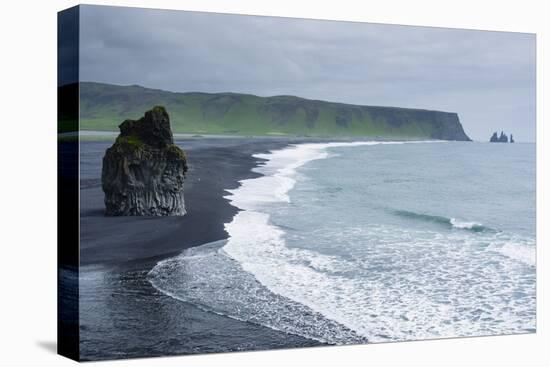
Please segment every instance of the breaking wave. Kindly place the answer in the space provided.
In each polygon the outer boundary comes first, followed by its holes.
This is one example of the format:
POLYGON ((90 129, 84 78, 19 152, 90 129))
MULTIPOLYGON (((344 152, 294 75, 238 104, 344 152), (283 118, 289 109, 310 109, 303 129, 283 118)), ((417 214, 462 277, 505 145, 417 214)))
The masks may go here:
POLYGON ((495 230, 487 227, 480 223, 469 221, 463 221, 455 218, 443 217, 445 216, 432 215, 403 210, 395 210, 394 214, 401 217, 420 221, 430 222, 443 225, 451 228, 469 230, 476 232, 490 231, 494 232, 495 230))
POLYGON ((384 144, 406 144, 402 142, 359 142, 353 143, 301 144, 255 156, 267 160, 263 165, 254 169, 262 177, 241 181, 241 187, 230 191, 227 197, 233 205, 241 209, 225 227, 230 237, 226 240, 186 250, 179 256, 159 262, 148 275, 148 279, 157 289, 179 300, 192 303, 206 310, 289 333, 332 344, 346 344, 427 338, 484 335, 532 330, 535 326, 534 293, 534 272, 524 268, 534 265, 534 240, 512 237, 478 223, 454 218, 397 210, 392 213, 405 219, 437 224, 434 229, 416 230, 393 225, 345 226, 336 230, 319 226, 316 236, 302 239, 309 242, 322 238, 331 238, 334 242, 355 244, 354 253, 349 256, 323 253, 309 249, 289 246, 287 242, 289 227, 272 223, 272 211, 279 205, 293 205, 288 193, 297 183, 298 169, 310 161, 330 158, 329 148, 384 144), (448 227, 448 231, 437 230, 437 225, 448 227))

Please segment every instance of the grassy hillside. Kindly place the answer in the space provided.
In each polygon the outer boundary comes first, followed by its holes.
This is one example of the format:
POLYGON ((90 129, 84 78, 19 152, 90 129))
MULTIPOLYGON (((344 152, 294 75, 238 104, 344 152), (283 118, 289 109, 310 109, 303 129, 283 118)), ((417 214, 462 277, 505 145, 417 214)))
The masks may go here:
POLYGON ((385 107, 362 106, 306 99, 292 96, 259 97, 254 95, 231 93, 176 93, 135 86, 121 86, 97 83, 85 82, 80 84, 80 129, 97 130, 118 130, 118 125, 126 119, 138 119, 146 111, 156 104, 165 106, 170 115, 173 131, 181 133, 211 134, 266 135, 321 136, 363 136, 403 138, 426 138, 456 140, 470 140, 464 132, 456 114, 436 111, 385 107))

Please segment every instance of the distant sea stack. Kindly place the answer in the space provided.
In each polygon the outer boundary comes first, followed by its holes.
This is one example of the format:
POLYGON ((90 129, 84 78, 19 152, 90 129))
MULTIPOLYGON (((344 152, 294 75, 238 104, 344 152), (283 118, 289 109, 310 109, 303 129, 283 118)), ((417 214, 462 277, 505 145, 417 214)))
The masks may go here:
POLYGON ((119 121, 126 116, 138 117, 151 106, 159 104, 164 105, 170 112, 173 132, 197 134, 220 134, 250 136, 348 137, 366 137, 374 139, 401 139, 426 140, 430 139, 447 140, 470 141, 463 129, 457 113, 420 109, 358 105, 317 100, 285 95, 267 97, 238 93, 213 93, 191 92, 179 93, 147 88, 135 85, 124 86, 87 82, 82 82, 80 86, 80 125, 82 129, 95 130, 115 130, 114 121, 119 121))
POLYGON ((187 165, 185 153, 178 147, 174 143, 168 114, 164 107, 156 106, 138 120, 126 120, 119 125, 120 133, 113 145, 107 149, 103 159, 102 176, 102 187, 105 195, 106 216, 180 216, 186 214, 184 198, 184 182, 187 165))
MULTIPOLYGON (((501 130, 500 136, 496 133, 498 132, 494 132, 489 141, 493 143, 508 143, 508 138, 506 134, 502 131, 501 130)), ((513 136, 511 133, 510 138, 510 143, 514 143, 513 136)))

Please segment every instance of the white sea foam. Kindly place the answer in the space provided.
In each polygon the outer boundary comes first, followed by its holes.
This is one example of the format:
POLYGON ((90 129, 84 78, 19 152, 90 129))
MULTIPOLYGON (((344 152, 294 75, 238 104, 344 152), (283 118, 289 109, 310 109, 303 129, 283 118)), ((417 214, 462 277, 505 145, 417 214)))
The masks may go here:
POLYGON ((240 181, 240 187, 233 190, 226 190, 231 194, 227 196, 231 201, 232 205, 245 210, 252 210, 259 208, 268 203, 285 202, 289 202, 288 192, 293 188, 296 182, 294 178, 297 169, 307 163, 315 160, 328 158, 329 154, 326 148, 339 147, 349 147, 365 145, 386 144, 401 144, 404 142, 337 142, 333 143, 317 143, 293 145, 287 148, 273 151, 266 154, 257 154, 253 157, 266 159, 267 163, 253 170, 264 175, 262 177, 240 181))
POLYGON ((277 330, 306 337, 323 342, 336 344, 365 342, 366 340, 355 332, 315 312, 305 305, 290 300, 272 292, 256 280, 253 275, 243 270, 240 265, 225 253, 221 247, 225 241, 220 241, 185 250, 181 255, 161 261, 148 273, 148 279, 155 288, 172 297, 182 301, 189 302, 203 309, 244 321, 256 323, 277 330))
MULTIPOLYGON (((330 147, 339 147, 382 144, 403 144, 403 142, 359 142, 353 143, 302 144, 256 156, 267 160, 257 171, 265 176, 242 181, 240 187, 229 192, 228 199, 241 210, 225 227, 230 237, 222 248, 211 250, 204 246, 189 250, 179 257, 160 262, 150 273, 150 280, 157 288, 176 298, 202 306, 209 310, 276 329, 331 343, 354 343, 366 339, 372 342, 395 340, 494 334, 534 329, 534 273, 523 274, 521 270, 530 260, 529 250, 515 248, 520 241, 493 232, 453 231, 447 234, 385 225, 374 225, 367 227, 318 228, 315 238, 329 238, 335 243, 362 240, 366 246, 355 246, 355 256, 346 258, 297 247, 289 247, 286 242, 288 234, 280 227, 273 224, 270 215, 279 206, 292 205, 288 194, 297 182, 298 168, 311 161, 330 157, 330 147), (494 258, 502 255, 512 259, 497 263, 494 258), (512 299, 515 293, 529 296, 512 299), (483 247, 476 236, 483 236, 483 247)), ((451 224, 457 228, 471 229, 480 224, 452 219, 451 224)))
POLYGON ((515 242, 507 241, 497 241, 489 246, 489 250, 490 249, 510 258, 528 265, 532 266, 536 266, 536 249, 533 243, 526 243, 520 240, 513 241, 515 242))
POLYGON ((483 228, 483 224, 475 222, 461 221, 455 218, 451 218, 450 221, 451 225, 456 228, 461 229, 470 229, 483 228))
MULTIPOLYGON (((255 154, 254 157, 268 160, 268 161, 259 167, 253 169, 253 171, 263 174, 262 177, 240 181, 241 186, 233 190, 227 190, 230 194, 228 197, 233 205, 243 210, 252 210, 259 208, 268 203, 285 202, 289 202, 288 192, 293 188, 296 182, 295 180, 296 170, 305 164, 312 161, 329 157, 328 148, 364 146, 367 145, 390 144, 419 143, 422 141, 400 142, 395 141, 387 142, 363 141, 359 142, 310 143, 293 145, 287 148, 272 151, 266 154, 255 154)), ((426 141, 429 142, 440 142, 438 141, 426 141)))
MULTIPOLYGON (((351 143, 303 144, 257 156, 269 160, 256 170, 265 175, 257 179, 245 180, 240 188, 231 191, 228 197, 234 205, 242 209, 226 227, 230 237, 223 251, 238 262, 243 269, 253 275, 262 284, 274 293, 306 306, 367 338, 371 341, 400 340, 435 337, 488 334, 518 329, 518 323, 522 321, 512 315, 505 304, 495 312, 485 308, 487 304, 499 304, 490 300, 493 295, 507 290, 495 288, 502 281, 501 274, 487 272, 486 276, 492 290, 486 298, 468 297, 460 298, 462 283, 453 286, 454 278, 472 277, 471 284, 480 273, 464 274, 472 266, 467 261, 467 246, 456 250, 455 266, 449 266, 448 262, 432 263, 439 250, 439 245, 449 240, 432 233, 403 233, 394 228, 389 230, 400 234, 396 237, 386 235, 378 241, 384 246, 381 266, 390 266, 388 255, 395 251, 394 261, 403 270, 419 261, 427 269, 420 279, 409 279, 396 289, 395 284, 408 275, 390 272, 384 275, 367 275, 364 279, 350 278, 339 275, 338 271, 355 271, 362 263, 353 263, 334 256, 329 256, 308 250, 288 247, 285 242, 285 232, 271 223, 265 205, 289 202, 288 192, 295 186, 297 169, 308 162, 328 157, 327 149, 334 147, 347 147, 382 144, 404 144, 404 142, 358 142, 351 143), (430 287, 448 288, 449 294, 458 296, 449 300, 446 295, 428 294, 430 287), (487 315, 486 321, 472 324, 472 320, 479 319, 480 315, 487 315), (423 254, 427 256, 425 264, 423 259, 412 259, 423 254), (410 256, 402 258, 409 250, 410 256), (501 323, 497 329, 492 326, 501 323)), ((481 224, 473 222, 462 222, 454 218, 451 223, 455 228, 474 229, 481 224)), ((468 291, 474 293, 477 289, 473 284, 468 291)), ((418 273, 417 269, 411 269, 411 274, 418 273)), ((504 253, 511 251, 503 246, 504 253)), ((369 235, 375 233, 371 227, 369 235)), ((329 236, 336 236, 333 230, 329 236)), ((377 261, 370 261, 370 266, 377 261)))
MULTIPOLYGON (((368 228, 368 236, 382 236, 369 245, 368 253, 361 261, 351 262, 335 256, 328 256, 312 251, 286 247, 282 230, 268 224, 268 216, 244 211, 240 214, 228 229, 233 236, 223 250, 239 262, 243 269, 253 275, 262 284, 274 293, 301 304, 350 329, 372 342, 475 335, 517 331, 534 326, 534 316, 530 311, 530 303, 518 304, 513 308, 500 297, 517 291, 532 293, 532 289, 521 286, 516 265, 507 262, 504 271, 496 271, 494 267, 480 265, 491 260, 491 253, 480 251, 474 264, 469 256, 475 243, 466 235, 449 238, 436 233, 401 231, 397 228, 368 228), (448 254, 440 249, 449 246, 447 242, 461 245, 448 254), (338 274, 345 271, 363 274, 357 279, 338 274), (386 270, 377 272, 378 266, 386 270)), ((365 229, 355 228, 352 237, 356 235, 365 229)), ((351 234, 343 232, 339 235, 345 239, 351 234)))

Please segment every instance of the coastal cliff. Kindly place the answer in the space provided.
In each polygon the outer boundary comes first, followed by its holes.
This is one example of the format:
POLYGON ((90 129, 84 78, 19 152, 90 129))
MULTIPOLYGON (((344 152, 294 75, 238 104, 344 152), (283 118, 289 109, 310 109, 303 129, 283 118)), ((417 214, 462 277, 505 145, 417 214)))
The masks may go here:
POLYGON ((119 126, 120 134, 113 145, 107 149, 103 159, 102 174, 102 187, 105 194, 106 215, 111 216, 131 215, 136 216, 153 216, 182 215, 186 214, 184 198, 184 182, 187 165, 185 153, 178 147, 174 143, 168 114, 164 107, 157 106, 146 112, 144 116, 138 120, 126 120, 119 126))
POLYGON ((232 93, 200 93, 196 92, 178 93, 146 88, 139 86, 122 86, 99 83, 84 82, 80 84, 80 123, 82 129, 95 130, 112 130, 116 128, 113 121, 119 121, 127 116, 139 117, 149 106, 160 104, 166 106, 171 112, 173 131, 178 133, 209 134, 332 137, 366 137, 386 139, 430 139, 470 141, 463 128, 456 113, 419 109, 357 105, 307 99, 294 96, 284 96, 262 97, 248 94, 232 93))

